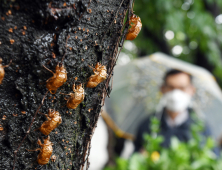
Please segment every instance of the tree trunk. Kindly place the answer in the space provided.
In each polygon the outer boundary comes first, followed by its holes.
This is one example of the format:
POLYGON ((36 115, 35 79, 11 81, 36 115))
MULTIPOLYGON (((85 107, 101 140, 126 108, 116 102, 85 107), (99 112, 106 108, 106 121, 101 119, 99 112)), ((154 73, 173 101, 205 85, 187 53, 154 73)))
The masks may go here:
POLYGON ((103 101, 109 88, 108 85, 112 72, 118 50, 120 40, 122 35, 123 21, 129 5, 129 0, 57 0, 51 2, 46 0, 0 0, 0 56, 2 59, 2 66, 6 65, 12 61, 9 67, 5 67, 5 76, 0 87, 0 169, 12 169, 15 163, 15 170, 38 169, 48 169, 52 170, 59 169, 70 169, 77 170, 81 169, 85 161, 87 150, 90 146, 90 140, 97 122, 103 101), (29 151, 40 147, 37 143, 38 139, 44 140, 47 136, 43 135, 38 129, 46 119, 44 115, 39 113, 48 113, 48 109, 53 109, 59 112, 62 117, 62 123, 49 134, 50 140, 53 144, 53 151, 52 155, 55 160, 50 160, 48 164, 40 166, 37 162, 37 157, 40 151, 29 151), (67 80, 65 84, 59 88, 55 94, 47 93, 46 82, 53 75, 42 66, 45 66, 55 73, 55 68, 59 61, 63 63, 67 71, 67 80), (74 83, 82 83, 85 90, 85 97, 83 102, 75 109, 68 109, 66 106, 68 96, 64 95, 73 92, 72 87, 74 83), (107 79, 94 88, 85 88, 89 77, 93 74, 93 69, 88 66, 94 66, 99 62, 106 66, 108 75, 107 79), (42 105, 40 104, 45 94, 46 96, 42 105), (37 114, 32 125, 31 124, 36 112, 37 114), (41 107, 37 113, 38 107, 41 107), (31 127, 30 132, 27 131, 31 127))

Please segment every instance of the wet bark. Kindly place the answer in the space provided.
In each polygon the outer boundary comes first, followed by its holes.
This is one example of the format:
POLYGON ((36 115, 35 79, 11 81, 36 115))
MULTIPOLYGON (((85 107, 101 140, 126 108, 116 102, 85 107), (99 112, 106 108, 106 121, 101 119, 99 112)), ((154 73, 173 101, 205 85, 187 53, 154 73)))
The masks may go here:
POLYGON ((115 62, 119 44, 122 35, 123 21, 128 8, 129 0, 86 0, 56 0, 52 1, 42 0, 0 0, 0 56, 3 60, 3 65, 8 64, 12 60, 11 65, 5 69, 5 76, 0 88, 0 169, 13 169, 14 154, 22 140, 26 134, 35 113, 47 91, 46 86, 46 81, 53 75, 43 67, 43 65, 54 71, 56 66, 59 62, 63 63, 68 73, 68 78, 66 83, 57 90, 56 94, 48 93, 39 111, 42 113, 47 113, 49 109, 55 109, 62 115, 62 123, 54 130, 50 134, 50 140, 53 144, 53 151, 52 155, 56 157, 55 161, 50 160, 48 164, 40 166, 37 162, 37 158, 39 151, 36 152, 26 151, 38 148, 37 140, 47 138, 38 129, 47 118, 43 115, 38 113, 26 138, 19 149, 16 155, 15 170, 38 169, 68 169, 79 170, 87 159, 85 159, 87 148, 90 148, 90 139, 96 124, 107 89, 110 76, 105 82, 101 83, 95 88, 90 89, 85 87, 89 77, 93 74, 93 70, 88 65, 94 66, 98 61, 107 66, 108 75, 112 75, 112 68, 115 62), (72 92, 72 85, 75 83, 83 83, 85 90, 85 99, 75 110, 66 108, 66 94, 72 92), (115 15, 117 17, 114 22, 115 15))

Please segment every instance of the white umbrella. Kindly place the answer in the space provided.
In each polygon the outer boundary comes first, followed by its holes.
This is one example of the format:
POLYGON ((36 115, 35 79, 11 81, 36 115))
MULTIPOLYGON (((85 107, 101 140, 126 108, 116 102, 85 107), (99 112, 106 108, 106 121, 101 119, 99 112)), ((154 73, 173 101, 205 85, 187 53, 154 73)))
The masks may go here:
POLYGON ((172 57, 165 55, 167 54, 159 53, 155 53, 149 57, 149 59, 155 62, 166 66, 172 68, 176 69, 189 73, 193 76, 199 79, 203 83, 204 89, 217 98, 222 101, 222 94, 221 90, 216 81, 215 77, 207 70, 201 67, 185 62, 172 57))

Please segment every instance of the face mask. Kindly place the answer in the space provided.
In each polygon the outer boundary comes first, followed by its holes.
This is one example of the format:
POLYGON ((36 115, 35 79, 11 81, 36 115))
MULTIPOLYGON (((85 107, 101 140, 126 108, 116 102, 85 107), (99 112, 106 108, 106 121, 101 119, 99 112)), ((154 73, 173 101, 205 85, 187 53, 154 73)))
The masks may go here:
POLYGON ((170 111, 175 112, 180 112, 186 110, 190 103, 191 99, 191 95, 188 94, 180 90, 176 89, 171 91, 163 95, 162 99, 163 99, 164 106, 170 111))

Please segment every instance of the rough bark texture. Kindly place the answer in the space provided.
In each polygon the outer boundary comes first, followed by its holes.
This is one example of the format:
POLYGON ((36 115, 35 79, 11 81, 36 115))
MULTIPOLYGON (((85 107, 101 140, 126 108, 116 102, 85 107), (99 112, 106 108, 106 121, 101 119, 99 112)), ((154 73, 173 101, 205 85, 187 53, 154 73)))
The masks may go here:
POLYGON ((66 83, 58 89, 55 95, 48 93, 44 102, 40 110, 41 113, 47 113, 49 108, 59 111, 62 116, 62 123, 54 130, 50 134, 50 139, 53 144, 53 155, 57 156, 55 162, 49 161, 48 165, 38 165, 37 160, 38 152, 30 152, 25 149, 32 150, 38 148, 37 140, 47 138, 37 130, 46 119, 46 117, 38 113, 34 121, 30 132, 17 153, 17 159, 15 163, 15 169, 19 170, 34 169, 48 169, 52 170, 57 169, 72 169, 79 170, 85 160, 85 156, 88 144, 93 130, 96 124, 101 108, 101 103, 105 95, 105 87, 108 83, 109 79, 92 89, 85 87, 85 100, 74 110, 66 108, 66 96, 60 93, 69 94, 72 90, 72 86, 75 81, 75 77, 78 78, 77 82, 86 83, 88 78, 94 73, 88 65, 94 66, 98 62, 106 65, 108 74, 112 74, 112 67, 115 61, 123 26, 123 21, 128 8, 129 0, 124 0, 121 5, 121 0, 56 0, 52 1, 42 0, 0 0, 0 56, 3 60, 3 65, 8 64, 12 60, 11 65, 5 69, 5 77, 0 87, 0 124, 2 127, 0 131, 0 170, 13 169, 14 153, 25 135, 31 123, 33 117, 37 109, 40 105, 41 101, 47 90, 45 82, 53 75, 50 72, 43 68, 42 64, 54 71, 57 64, 62 61, 62 57, 65 56, 63 63, 68 73, 68 78, 66 83), (115 22, 110 26, 118 9, 119 11, 115 22))

